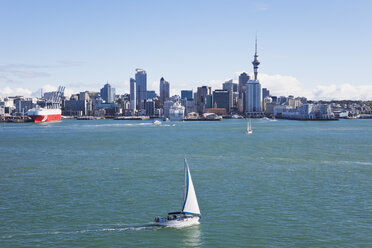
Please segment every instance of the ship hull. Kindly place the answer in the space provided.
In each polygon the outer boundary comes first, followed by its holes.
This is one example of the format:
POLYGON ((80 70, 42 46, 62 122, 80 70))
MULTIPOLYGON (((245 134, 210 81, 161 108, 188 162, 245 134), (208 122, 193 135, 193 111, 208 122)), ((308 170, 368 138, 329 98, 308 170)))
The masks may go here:
POLYGON ((61 117, 62 116, 57 114, 55 115, 44 115, 30 116, 33 120, 35 123, 46 122, 60 121, 61 117))
POLYGON ((60 121, 61 119, 61 110, 59 109, 48 109, 41 108, 37 109, 32 109, 28 111, 28 116, 32 118, 35 123, 48 122, 60 121))

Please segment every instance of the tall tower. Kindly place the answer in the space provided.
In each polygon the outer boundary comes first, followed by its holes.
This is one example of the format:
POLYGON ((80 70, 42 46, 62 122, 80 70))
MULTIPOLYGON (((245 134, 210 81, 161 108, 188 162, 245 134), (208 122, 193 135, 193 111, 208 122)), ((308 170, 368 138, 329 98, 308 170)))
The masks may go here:
POLYGON ((245 110, 248 115, 253 117, 254 116, 259 115, 262 110, 262 96, 261 85, 258 79, 257 78, 258 70, 258 66, 260 63, 257 58, 258 57, 257 52, 257 37, 256 39, 255 46, 255 50, 254 61, 252 62, 254 69, 254 80, 249 80, 247 85, 246 94, 246 108, 245 110))
POLYGON ((252 62, 254 69, 254 76, 255 76, 254 80, 257 80, 258 71, 258 67, 260 63, 257 58, 258 58, 257 51, 257 38, 256 36, 255 45, 255 50, 254 61, 252 62))
POLYGON ((105 84, 103 88, 101 88, 100 93, 103 100, 105 100, 106 103, 110 103, 114 102, 114 98, 112 93, 113 93, 112 89, 113 89, 110 84, 106 83, 108 84, 105 84))
POLYGON ((147 97, 147 75, 145 70, 141 69, 136 69, 135 79, 136 83, 136 95, 137 105, 138 109, 145 109, 145 104, 147 97))
POLYGON ((169 88, 169 82, 168 82, 162 77, 160 80, 160 104, 162 108, 164 106, 164 102, 170 97, 169 88))
POLYGON ((130 78, 130 109, 134 111, 136 111, 137 105, 137 101, 136 92, 137 94, 136 85, 136 80, 132 78, 130 78))

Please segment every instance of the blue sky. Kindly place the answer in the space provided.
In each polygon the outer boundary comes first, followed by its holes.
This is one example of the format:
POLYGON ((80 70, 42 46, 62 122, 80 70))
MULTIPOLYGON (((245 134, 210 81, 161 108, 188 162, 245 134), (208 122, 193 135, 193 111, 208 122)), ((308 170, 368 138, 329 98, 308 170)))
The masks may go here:
POLYGON ((217 89, 226 79, 236 79, 239 72, 246 71, 251 74, 254 49, 254 40, 257 32, 260 64, 259 77, 263 87, 269 88, 274 95, 298 95, 316 99, 372 99, 372 85, 370 73, 372 54, 372 1, 179 1, 38 1, 0 0, 0 33, 0 95, 20 94, 31 95, 41 88, 48 90, 63 84, 70 93, 83 90, 99 90, 107 81, 117 88, 117 93, 129 92, 129 78, 134 76, 135 68, 144 68, 148 73, 148 89, 158 91, 158 83, 162 76, 170 82, 172 93, 179 93, 179 89, 192 89, 205 84, 217 89))

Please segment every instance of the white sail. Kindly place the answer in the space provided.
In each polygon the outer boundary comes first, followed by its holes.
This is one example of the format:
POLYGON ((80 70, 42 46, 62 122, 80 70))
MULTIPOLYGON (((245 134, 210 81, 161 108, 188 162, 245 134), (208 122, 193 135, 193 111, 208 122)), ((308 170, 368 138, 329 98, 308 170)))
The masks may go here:
POLYGON ((182 212, 195 215, 200 215, 200 211, 197 199, 192 180, 189 168, 186 159, 185 160, 185 190, 184 203, 183 207, 182 212))

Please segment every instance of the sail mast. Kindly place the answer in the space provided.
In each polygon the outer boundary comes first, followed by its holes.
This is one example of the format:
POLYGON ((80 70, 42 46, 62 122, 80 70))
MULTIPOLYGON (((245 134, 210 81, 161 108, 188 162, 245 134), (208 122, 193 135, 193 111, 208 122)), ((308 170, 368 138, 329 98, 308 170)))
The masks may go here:
POLYGON ((187 177, 188 170, 187 169, 187 165, 186 156, 184 159, 184 181, 185 179, 184 186, 184 203, 185 203, 187 195, 187 190, 188 186, 187 177))

